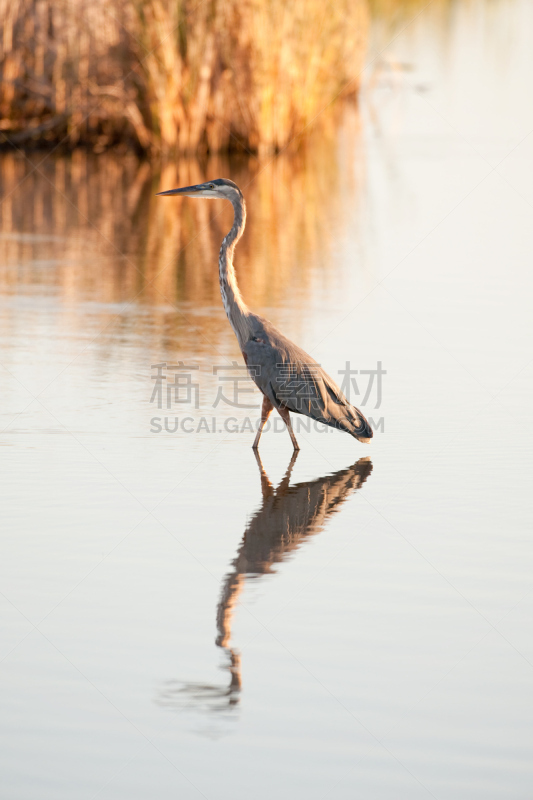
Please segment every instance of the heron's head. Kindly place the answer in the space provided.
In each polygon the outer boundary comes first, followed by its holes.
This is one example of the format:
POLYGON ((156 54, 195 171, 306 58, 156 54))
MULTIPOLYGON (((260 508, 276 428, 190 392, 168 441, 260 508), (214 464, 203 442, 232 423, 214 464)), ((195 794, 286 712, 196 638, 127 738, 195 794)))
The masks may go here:
POLYGON ((226 199, 232 202, 236 200, 242 200, 242 193, 236 184, 229 180, 225 179, 217 179, 201 184, 174 189, 158 193, 157 194, 161 196, 174 196, 197 197, 215 199, 226 199))

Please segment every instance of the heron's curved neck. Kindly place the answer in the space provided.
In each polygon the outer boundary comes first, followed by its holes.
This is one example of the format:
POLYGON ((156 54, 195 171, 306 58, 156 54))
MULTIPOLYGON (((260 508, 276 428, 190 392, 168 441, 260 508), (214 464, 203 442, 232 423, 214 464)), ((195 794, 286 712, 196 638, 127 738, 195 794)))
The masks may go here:
POLYGON ((234 221, 231 229, 222 242, 219 257, 219 266, 220 288, 225 311, 241 347, 248 341, 250 332, 249 319, 249 311, 240 293, 237 283, 233 262, 233 255, 235 247, 242 235, 245 227, 246 217, 246 211, 244 199, 239 199, 232 202, 234 210, 234 221))

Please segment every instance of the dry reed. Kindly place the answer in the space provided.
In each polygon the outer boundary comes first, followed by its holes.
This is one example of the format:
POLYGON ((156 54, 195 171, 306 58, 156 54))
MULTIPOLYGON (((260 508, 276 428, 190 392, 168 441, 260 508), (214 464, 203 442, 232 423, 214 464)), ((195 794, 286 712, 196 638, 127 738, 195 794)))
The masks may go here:
POLYGON ((132 141, 141 149, 170 155, 179 152, 215 152, 240 149, 255 152, 273 152, 297 140, 322 110, 339 96, 356 96, 364 56, 368 23, 366 0, 339 0, 322 3, 317 0, 214 0, 208 3, 189 0, 0 0, 1 35, 0 40, 0 133, 5 141, 21 147, 30 144, 89 144, 98 151, 114 143, 132 141))

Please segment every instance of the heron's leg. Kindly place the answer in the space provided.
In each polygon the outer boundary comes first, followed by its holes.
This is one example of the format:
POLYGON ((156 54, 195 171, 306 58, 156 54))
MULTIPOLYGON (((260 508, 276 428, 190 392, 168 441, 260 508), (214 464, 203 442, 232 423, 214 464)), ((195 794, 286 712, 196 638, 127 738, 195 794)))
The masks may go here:
POLYGON ((253 448, 255 451, 258 447, 259 443, 263 429, 273 408, 271 401, 270 401, 265 394, 263 397, 263 402, 261 414, 261 420, 259 428, 256 437, 254 441, 253 448))
POLYGON ((291 424, 289 411, 285 408, 278 408, 278 411, 284 422, 286 426, 292 441, 294 450, 297 451, 300 449, 298 444, 291 424))

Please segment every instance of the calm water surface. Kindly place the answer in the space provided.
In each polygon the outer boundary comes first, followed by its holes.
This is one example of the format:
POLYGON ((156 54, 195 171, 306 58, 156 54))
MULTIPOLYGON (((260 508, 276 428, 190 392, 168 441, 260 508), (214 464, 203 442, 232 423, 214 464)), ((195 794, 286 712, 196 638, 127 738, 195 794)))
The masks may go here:
MULTIPOLYGON (((2 797, 29 800, 51 798, 373 798, 531 798, 533 686, 531 490, 531 341, 533 108, 530 102, 533 9, 527 0, 430 6, 409 24, 376 25, 359 116, 349 112, 337 137, 312 143, 302 155, 269 163, 211 161, 207 166, 185 161, 158 172, 128 156, 3 156, 0 251, 3 495, 0 650, 2 797), (154 191, 227 174, 245 189, 251 221, 236 259, 243 295, 336 376, 340 369, 384 370, 380 402, 375 381, 363 408, 379 428, 368 447, 336 432, 301 431, 301 453, 294 461, 287 433, 271 431, 263 436, 260 462, 250 449, 258 408, 237 408, 217 399, 220 387, 232 399, 231 364, 242 360, 218 296, 216 252, 232 216, 221 204, 154 198, 154 191), (199 391, 166 409, 166 383, 158 387, 152 365, 181 363, 199 391), (190 433, 164 431, 186 416, 190 433)), ((350 389, 355 404, 363 402, 371 375, 358 372, 350 389)), ((253 407, 260 402, 256 391, 238 398, 253 407)))

